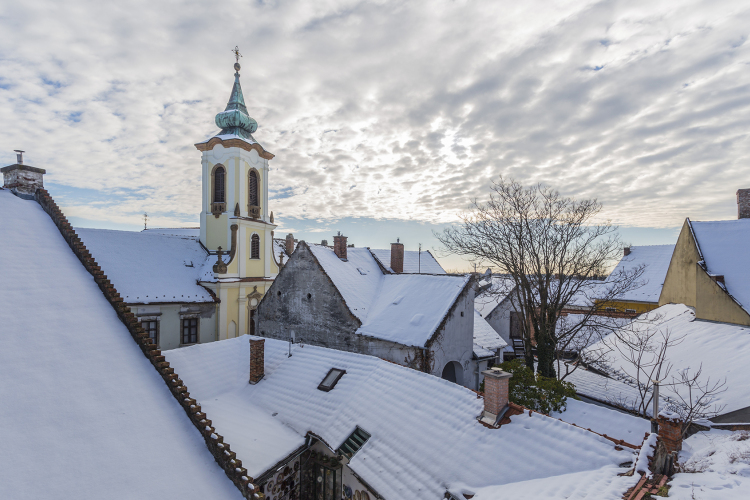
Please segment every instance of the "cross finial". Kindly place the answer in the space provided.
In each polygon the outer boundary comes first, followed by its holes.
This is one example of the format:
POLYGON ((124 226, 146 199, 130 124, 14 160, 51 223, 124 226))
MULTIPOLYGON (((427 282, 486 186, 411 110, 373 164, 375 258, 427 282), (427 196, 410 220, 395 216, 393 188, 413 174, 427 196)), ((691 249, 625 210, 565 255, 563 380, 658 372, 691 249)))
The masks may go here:
POLYGON ((231 51, 235 54, 237 64, 239 62, 239 58, 243 56, 242 55, 239 51, 239 50, 238 46, 234 46, 236 47, 231 51))

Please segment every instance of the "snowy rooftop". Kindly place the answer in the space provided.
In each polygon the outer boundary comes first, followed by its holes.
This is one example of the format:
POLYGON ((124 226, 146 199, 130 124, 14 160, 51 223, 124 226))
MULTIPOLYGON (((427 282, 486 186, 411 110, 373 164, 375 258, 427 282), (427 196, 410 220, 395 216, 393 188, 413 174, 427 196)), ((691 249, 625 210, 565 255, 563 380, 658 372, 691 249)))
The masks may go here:
POLYGON ((0 290, 0 381, 0 443, 0 498, 179 498, 192 499, 221 498, 241 500, 242 496, 215 462, 201 437, 148 359, 144 356, 91 277, 69 247, 48 215, 34 202, 14 197, 9 191, 0 189, 0 240, 8 244, 0 245, 0 261, 17 264, 4 266, 0 290))
POLYGON ((142 232, 150 234, 160 234, 174 236, 185 236, 198 238, 200 235, 200 227, 191 227, 189 228, 152 228, 146 229, 142 232))
MULTIPOLYGON (((446 274, 444 269, 440 265, 433 255, 428 251, 404 251, 403 274, 415 274, 419 273, 430 274, 446 274)), ((393 272, 390 266, 391 253, 390 249, 370 249, 371 252, 386 270, 393 272)))
POLYGON ((640 286, 621 295, 618 299, 625 301, 637 301, 658 303, 662 288, 675 246, 671 245, 654 245, 650 246, 638 246, 631 247, 631 253, 623 257, 610 275, 615 277, 620 271, 631 272, 639 266, 645 266, 642 274, 638 281, 640 286))
POLYGON ((750 312, 750 250, 750 219, 733 220, 708 222, 697 222, 691 221, 691 226, 709 273, 716 275, 723 275, 725 284, 728 291, 742 306, 746 311, 750 312))
MULTIPOLYGON (((747 382, 747 360, 750 356, 750 327, 697 320, 693 309, 681 304, 669 304, 651 311, 641 319, 632 323, 636 330, 654 329, 670 331, 673 339, 684 337, 680 343, 669 348, 667 352, 667 359, 673 366, 672 374, 690 368, 693 375, 702 363, 704 381, 709 376, 713 382, 726 379, 727 391, 717 396, 716 404, 726 405, 722 414, 750 406, 750 386, 747 382)), ((603 367, 609 372, 617 376, 634 376, 634 370, 624 359, 617 349, 610 351, 608 362, 603 367)), ((596 349, 621 343, 613 333, 600 343, 592 345, 589 349, 596 349)), ((621 336, 634 335, 630 330, 625 329, 620 332, 621 336)), ((669 396, 669 390, 664 390, 662 396, 669 396)))
POLYGON ((200 270, 207 257, 197 238, 190 236, 173 236, 150 230, 143 232, 136 232, 81 228, 76 230, 84 243, 123 298, 124 303, 148 303, 171 302, 183 303, 192 302, 214 302, 213 298, 209 292, 197 283, 200 270))
POLYGON ((357 333, 412 346, 423 346, 431 337, 468 283, 469 276, 383 274, 368 248, 347 248, 347 261, 340 260, 331 248, 318 245, 309 245, 310 250, 321 265, 343 297, 350 311, 359 318, 362 324, 357 333))
POLYGON ((507 346, 507 344, 488 322, 475 310, 474 312, 473 349, 475 355, 479 358, 491 356, 495 356, 497 349, 501 349, 507 346))
POLYGON ((195 144, 203 144, 208 142, 214 138, 218 138, 224 141, 232 139, 238 139, 248 143, 249 144, 257 144, 257 141, 251 138, 245 138, 238 135, 232 134, 220 134, 221 130, 217 132, 205 140, 195 144))
POLYGON ((372 436, 348 463, 352 470, 386 498, 439 499, 451 484, 463 483, 477 488, 588 471, 616 477, 618 464, 633 459, 629 451, 615 451, 613 443, 587 431, 539 414, 517 416, 499 429, 488 429, 476 421, 483 408, 483 401, 473 392, 454 383, 373 357, 312 346, 293 346, 292 357, 287 357, 288 342, 265 339, 265 377, 256 385, 249 385, 249 345, 247 335, 239 338, 168 351, 165 355, 228 441, 249 472, 256 477, 301 446, 308 431, 317 434, 333 449, 337 449, 358 425, 372 436), (333 366, 346 371, 332 391, 323 393, 316 388, 333 366))
POLYGON ((492 276, 492 287, 486 292, 479 296, 475 300, 475 309, 485 318, 509 295, 515 286, 514 280, 508 276, 492 276))

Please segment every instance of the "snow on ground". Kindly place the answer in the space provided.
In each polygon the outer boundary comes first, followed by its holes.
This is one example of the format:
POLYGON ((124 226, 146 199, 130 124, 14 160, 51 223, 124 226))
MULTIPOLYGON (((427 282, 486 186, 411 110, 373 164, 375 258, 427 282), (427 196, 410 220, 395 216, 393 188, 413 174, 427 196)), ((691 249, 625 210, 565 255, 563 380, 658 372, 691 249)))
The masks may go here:
POLYGON ((617 439, 621 439, 639 447, 646 433, 650 432, 650 421, 645 419, 611 409, 605 407, 568 398, 567 403, 567 410, 563 412, 553 412, 550 416, 561 419, 566 422, 574 424, 617 439))
POLYGON ((0 260, 3 264, 0 285, 0 478, 0 499, 106 499, 163 498, 204 499, 243 498, 216 463, 201 437, 148 359, 144 356, 95 283, 68 246, 50 218, 35 201, 23 200, 0 188, 0 260))
MULTIPOLYGON (((672 374, 690 367, 692 375, 702 363, 703 381, 710 377, 712 382, 726 379, 726 391, 718 395, 715 402, 718 406, 725 405, 722 412, 726 413, 747 407, 750 403, 750 386, 747 382, 747 360, 750 355, 750 327, 731 324, 696 320, 694 310, 682 304, 669 304, 653 310, 632 323, 633 327, 642 330, 649 329, 670 330, 673 339, 682 338, 679 344, 670 347, 667 353, 667 359, 673 366, 672 374)), ((606 363, 598 367, 617 375, 634 376, 635 370, 615 348, 610 353, 606 363)), ((592 345, 589 349, 597 349, 621 343, 615 335, 611 334, 603 342, 592 345)), ((620 331, 621 336, 632 335, 631 331, 625 329, 620 331)), ((662 396, 669 396, 670 392, 664 389, 662 396)), ((685 391, 684 387, 678 386, 678 390, 685 391)))
POLYGON ((723 275, 726 288, 729 292, 742 306, 746 311, 750 311, 750 251, 750 220, 746 219, 705 222, 691 221, 691 226, 709 273, 717 275, 723 275))
POLYGON ((75 230, 123 298, 124 303, 137 303, 142 304, 160 302, 186 303, 191 302, 214 302, 213 298, 209 292, 197 283, 200 270, 208 255, 195 237, 165 235, 153 230, 138 232, 80 228, 75 230))
POLYGON ((249 385, 249 337, 242 337, 169 351, 164 354, 248 469, 255 477, 276 463, 277 457, 292 453, 302 442, 302 437, 310 431, 318 435, 334 449, 338 448, 358 425, 372 436, 351 460, 350 467, 386 498, 433 499, 442 497, 448 484, 461 482, 476 488, 595 470, 602 481, 615 480, 619 464, 634 459, 630 450, 616 451, 612 442, 587 431, 539 414, 514 416, 511 423, 496 429, 488 429, 476 421, 484 406, 473 391, 439 378, 369 356, 305 345, 295 345, 289 358, 287 342, 265 339, 265 377, 256 385, 249 385), (347 371, 330 392, 318 391, 318 385, 333 366, 347 371))
POLYGON ((670 483, 669 499, 682 500, 745 500, 750 498, 750 433, 743 431, 736 432, 714 430, 698 433, 685 440, 679 458, 679 462, 683 471, 690 471, 676 474, 670 483))

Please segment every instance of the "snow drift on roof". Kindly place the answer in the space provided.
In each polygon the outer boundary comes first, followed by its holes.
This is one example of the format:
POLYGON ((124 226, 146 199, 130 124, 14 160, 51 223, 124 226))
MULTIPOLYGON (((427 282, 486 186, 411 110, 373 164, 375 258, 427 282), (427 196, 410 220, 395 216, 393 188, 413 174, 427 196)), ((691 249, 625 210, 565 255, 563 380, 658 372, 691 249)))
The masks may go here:
POLYGON ((187 236, 197 238, 200 236, 200 227, 196 228, 152 228, 146 229, 142 232, 146 233, 167 235, 174 236, 187 236))
POLYGON ((750 312, 750 250, 750 219, 707 222, 690 222, 705 262, 709 273, 715 275, 723 275, 725 284, 728 291, 742 306, 746 311, 750 312))
MULTIPOLYGON (((720 405, 726 405, 722 414, 750 406, 750 384, 747 384, 747 360, 750 356, 750 327, 697 320, 693 310, 682 304, 669 304, 656 309, 644 315, 642 320, 633 322, 634 328, 642 330, 650 328, 670 331, 673 339, 684 337, 680 343, 669 348, 666 359, 673 365, 672 375, 689 368, 693 374, 702 363, 704 379, 710 377, 713 382, 726 378, 727 391, 717 396, 716 403, 720 405)), ((635 370, 625 362, 623 357, 616 349, 610 352, 608 363, 601 366, 609 372, 632 377, 635 370)), ((588 349, 593 350, 621 343, 614 333, 599 343, 593 345, 588 349)), ((621 330, 620 336, 631 335, 629 330, 621 330)), ((662 391, 664 396, 669 396, 669 391, 662 391)))
MULTIPOLYGON (((318 434, 332 449, 337 449, 358 426, 372 435, 348 465, 385 498, 431 499, 442 498, 448 484, 461 481, 475 487, 515 482, 611 467, 630 459, 631 452, 615 450, 612 443, 587 431, 539 414, 518 416, 499 429, 488 429, 477 421, 484 403, 470 390, 436 377, 369 356, 306 345, 293 347, 292 357, 287 357, 288 342, 265 339, 266 377, 256 385, 249 385, 249 337, 244 337, 168 351, 165 355, 232 446, 254 477, 275 464, 274 458, 293 452, 308 431, 318 434), (333 366, 347 371, 331 392, 318 391, 317 386, 333 366)), ((612 468, 612 474, 625 471, 612 468)))
MULTIPOLYGON (((445 271, 429 251, 404 251, 403 273, 408 274, 415 274, 419 273, 426 274, 446 274, 445 271)), ((386 270, 393 272, 390 266, 391 253, 390 249, 370 249, 371 252, 386 270)))
POLYGON ((208 291, 197 283, 201 268, 208 257, 196 238, 185 236, 181 237, 149 232, 138 232, 92 229, 76 229, 83 242, 121 295, 125 303, 192 302, 213 302, 213 298, 208 291))
POLYGON ((654 245, 650 246, 638 246, 631 247, 631 253, 623 257, 609 277, 617 276, 621 271, 631 272, 639 266, 645 266, 642 274, 638 281, 640 286, 619 296, 616 300, 649 302, 658 303, 662 288, 669 266, 675 245, 654 245))
POLYGON ((0 189, 0 261, 5 262, 0 288, 0 422, 0 498, 85 498, 130 499, 134 498, 241 499, 241 495, 214 460, 201 437, 148 359, 144 356, 95 283, 68 246, 50 218, 36 202, 16 198, 9 191, 0 189))

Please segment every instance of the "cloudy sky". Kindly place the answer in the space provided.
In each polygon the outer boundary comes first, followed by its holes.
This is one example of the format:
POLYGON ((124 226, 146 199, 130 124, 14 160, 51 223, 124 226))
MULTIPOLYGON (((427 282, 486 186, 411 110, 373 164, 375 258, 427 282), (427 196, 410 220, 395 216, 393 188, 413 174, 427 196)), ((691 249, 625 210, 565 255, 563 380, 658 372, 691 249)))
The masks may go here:
MULTIPOLYGON (((735 189, 750 187, 750 4, 746 2, 695 1, 503 2, 475 1, 206 1, 185 0, 134 2, 5 0, 0 7, 0 164, 15 163, 14 149, 26 149, 26 163, 47 169, 45 184, 76 225, 137 230, 145 210, 152 226, 196 226, 200 202, 200 154, 193 145, 215 133, 214 115, 225 108, 233 80, 231 48, 240 45, 242 83, 248 108, 261 127, 253 136, 272 154, 271 202, 281 233, 318 241, 342 230, 358 246, 382 247, 399 236, 409 248, 437 246, 430 230, 450 224, 471 199, 485 197, 492 179, 503 173, 525 183, 543 182, 572 197, 597 197, 604 205, 603 216, 622 226, 623 239, 634 244, 672 243, 685 217, 706 220, 736 218, 735 189)), ((462 262, 445 258, 446 267, 459 268, 462 262)))

